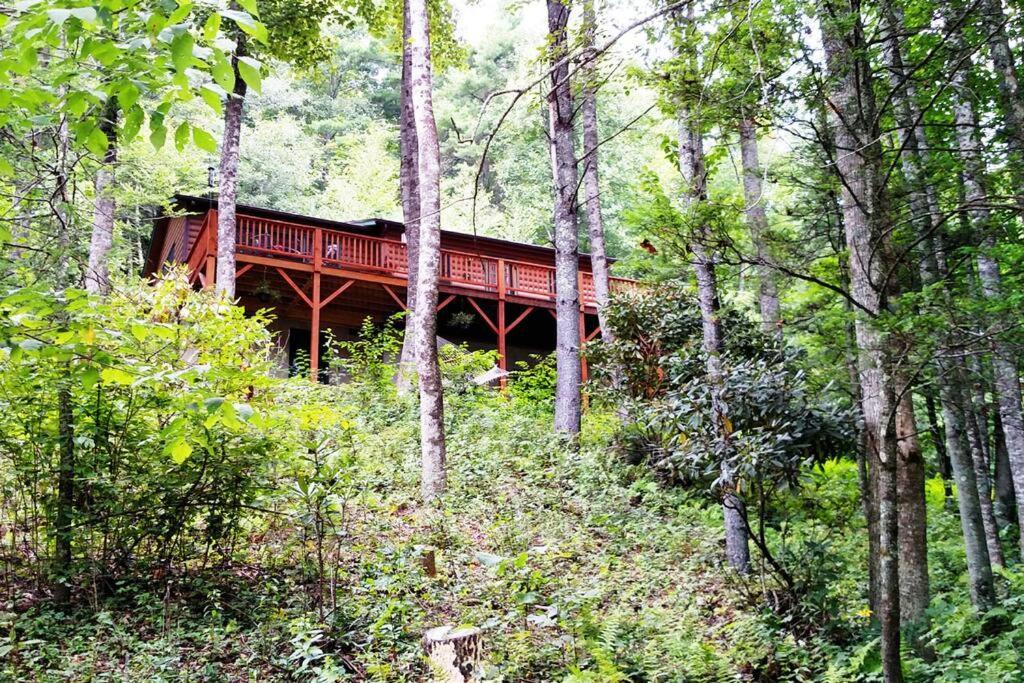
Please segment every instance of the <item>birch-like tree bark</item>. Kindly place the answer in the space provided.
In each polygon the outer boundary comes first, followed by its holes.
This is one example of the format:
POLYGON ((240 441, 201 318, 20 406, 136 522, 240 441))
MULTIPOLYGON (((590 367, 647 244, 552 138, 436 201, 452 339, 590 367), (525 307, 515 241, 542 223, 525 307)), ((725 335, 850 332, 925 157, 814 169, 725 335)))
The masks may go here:
MULTIPOLYGON (((691 245, 702 323, 703 350, 706 356, 706 370, 708 381, 712 388, 712 415, 726 454, 730 453, 732 437, 727 407, 723 399, 723 383, 722 356, 724 343, 719 315, 719 302, 716 272, 710 245, 712 241, 709 225, 701 223, 691 245)), ((699 205, 707 200, 707 179, 703 140, 699 119, 680 104, 678 113, 679 165, 684 181, 684 203, 692 209, 699 210, 699 205)), ((736 483, 726 455, 720 467, 719 482, 723 497, 723 510, 726 539, 726 553, 730 567, 743 574, 750 572, 750 559, 745 507, 736 490, 736 483)))
POLYGON ((755 251, 759 286, 759 306, 764 332, 781 341, 782 333, 782 319, 776 278, 776 274, 771 265, 771 257, 767 238, 768 226, 757 140, 757 126, 753 118, 748 116, 741 119, 738 127, 743 177, 743 186, 746 218, 748 228, 755 251))
POLYGON ((580 71, 583 80, 581 88, 581 107, 583 134, 583 180, 594 290, 602 339, 613 342, 612 332, 607 322, 607 309, 610 295, 609 278, 609 267, 606 250, 599 181, 599 135, 596 90, 598 76, 595 63, 596 12, 594 5, 597 0, 585 0, 583 7, 583 30, 584 48, 582 57, 584 65, 580 71))
POLYGON ((116 130, 118 111, 116 100, 112 98, 106 103, 100 123, 100 129, 108 140, 108 147, 94 180, 94 217, 88 257, 88 263, 85 275, 85 289, 92 294, 106 294, 109 290, 109 256, 112 247, 116 205, 113 194, 114 172, 117 156, 117 135, 116 130))
POLYGON ((969 586, 972 603, 982 609, 991 608, 995 598, 993 578, 981 513, 976 476, 969 451, 967 431, 962 407, 964 399, 957 379, 963 379, 958 367, 953 366, 953 375, 940 385, 943 420, 945 426, 947 449, 949 453, 959 504, 961 527, 964 538, 967 558, 969 586))
POLYGON ((1014 179, 1016 187, 1018 206, 1024 207, 1024 172, 1020 169, 1024 161, 1024 102, 1014 56, 1005 27, 1006 19, 1001 0, 984 0, 980 8, 984 18, 985 33, 988 37, 989 54, 996 77, 1000 96, 1000 104, 1004 122, 1004 131, 1014 157, 1014 179))
POLYGON ((993 414, 994 458, 994 473, 995 503, 994 510, 1002 528, 1016 523, 1015 492, 1005 440, 998 411, 993 414))
POLYGON ((244 55, 244 38, 238 37, 239 43, 232 61, 235 79, 234 87, 224 104, 224 126, 219 167, 219 182, 216 273, 216 290, 231 298, 235 298, 235 284, 236 262, 235 256, 236 236, 237 175, 240 155, 240 139, 247 85, 238 70, 238 58, 244 55))
POLYGON ((553 221, 554 226, 556 305, 556 352, 555 430, 574 436, 579 433, 581 416, 581 369, 580 364, 578 238, 577 190, 578 186, 573 125, 574 112, 569 76, 569 60, 561 61, 567 50, 567 30, 570 6, 560 0, 546 0, 548 21, 549 59, 552 67, 550 80, 551 88, 547 96, 548 104, 550 148, 553 177, 554 202, 553 221))
POLYGON ((444 431, 442 382, 437 351, 437 306, 440 263, 440 153, 432 99, 433 84, 430 51, 429 15, 426 0, 407 0, 410 28, 410 93, 417 143, 417 180, 420 202, 420 234, 416 302, 414 307, 415 347, 419 379, 422 474, 421 490, 424 501, 431 501, 446 490, 446 448, 444 431))
POLYGON ((876 501, 879 527, 878 616, 881 627, 881 656, 884 678, 890 683, 903 681, 900 651, 900 615, 897 466, 898 449, 895 419, 897 395, 890 341, 876 318, 887 309, 889 293, 888 272, 891 226, 879 179, 881 152, 875 127, 873 84, 859 4, 825 3, 820 18, 827 72, 831 82, 829 94, 836 154, 835 165, 842 182, 842 201, 850 267, 851 293, 861 308, 855 323, 863 415, 871 466, 877 474, 876 501))
MULTIPOLYGON (((968 81, 970 60, 961 60, 952 77, 950 89, 955 119, 957 152, 963 166, 962 176, 967 218, 970 222, 972 233, 982 239, 976 260, 978 276, 984 298, 997 303, 1003 297, 1000 266, 991 253, 996 243, 990 212, 986 205, 988 200, 984 182, 985 167, 981 152, 981 143, 977 134, 977 118, 968 81)), ((1022 414, 1020 382, 1015 352, 996 329, 992 332, 992 365, 995 390, 1017 498, 1018 519, 1024 518, 1024 419, 1022 414)), ((963 41, 958 30, 952 28, 954 54, 962 53, 963 41)), ((1024 534, 1020 534, 1020 551, 1024 558, 1024 534)), ((952 26, 954 17, 946 15, 946 26, 952 26)))
POLYGON ((400 189, 406 240, 407 262, 406 320, 397 383, 399 392, 404 394, 410 390, 412 375, 416 368, 415 343, 416 326, 414 322, 419 267, 420 201, 418 182, 418 158, 416 126, 412 109, 411 86, 411 31, 408 3, 403 3, 403 36, 400 104, 400 189))

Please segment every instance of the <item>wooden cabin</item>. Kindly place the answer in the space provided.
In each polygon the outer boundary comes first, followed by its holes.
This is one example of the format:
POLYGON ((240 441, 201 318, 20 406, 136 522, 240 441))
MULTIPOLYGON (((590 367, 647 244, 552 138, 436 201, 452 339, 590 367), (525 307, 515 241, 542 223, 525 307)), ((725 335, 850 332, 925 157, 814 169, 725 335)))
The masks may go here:
MULTIPOLYGON (((336 339, 354 339, 367 316, 379 323, 406 308, 407 262, 403 224, 381 219, 341 222, 249 206, 237 205, 236 295, 246 310, 273 309, 281 354, 279 365, 294 368, 297 353, 308 351, 311 373, 319 377, 325 329, 329 329, 336 339)), ((438 311, 438 336, 473 349, 497 349, 502 370, 538 354, 548 354, 555 348, 555 292, 554 249, 458 232, 443 231, 438 311)), ((212 286, 215 275, 217 216, 217 200, 190 196, 175 197, 177 212, 156 221, 147 264, 147 274, 156 273, 168 263, 185 263, 196 286, 212 286)), ((586 342, 598 335, 590 258, 580 255, 580 337, 586 342)), ((613 278, 612 290, 636 286, 631 280, 613 278)))

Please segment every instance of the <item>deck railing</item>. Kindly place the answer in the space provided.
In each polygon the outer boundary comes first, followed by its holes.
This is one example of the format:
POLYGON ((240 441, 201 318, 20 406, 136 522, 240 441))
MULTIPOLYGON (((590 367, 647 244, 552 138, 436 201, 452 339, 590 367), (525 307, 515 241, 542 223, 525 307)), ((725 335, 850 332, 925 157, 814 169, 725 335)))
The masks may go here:
MULTIPOLYGON (((405 278, 408 274, 407 246, 399 241, 249 216, 238 216, 236 253, 296 261, 312 264, 318 263, 324 267, 405 278)), ((453 286, 512 296, 552 301, 555 297, 555 268, 550 266, 498 258, 441 248, 441 282, 453 286)), ((580 298, 585 305, 594 305, 595 298, 592 274, 580 271, 580 298)), ((189 266, 199 266, 204 250, 198 243, 203 241, 211 223, 207 220, 189 259, 189 266)), ((619 278, 610 278, 612 292, 636 289, 636 281, 619 278)))

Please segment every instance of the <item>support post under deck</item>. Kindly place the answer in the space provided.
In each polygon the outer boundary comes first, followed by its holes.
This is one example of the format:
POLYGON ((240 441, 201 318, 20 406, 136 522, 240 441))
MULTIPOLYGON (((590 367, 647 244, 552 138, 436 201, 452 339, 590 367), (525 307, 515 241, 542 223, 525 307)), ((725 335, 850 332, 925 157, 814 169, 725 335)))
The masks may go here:
POLYGON ((312 305, 310 341, 310 370, 311 380, 316 383, 319 379, 319 350, 321 295, 322 245, 322 234, 320 228, 315 228, 314 233, 313 254, 312 305))

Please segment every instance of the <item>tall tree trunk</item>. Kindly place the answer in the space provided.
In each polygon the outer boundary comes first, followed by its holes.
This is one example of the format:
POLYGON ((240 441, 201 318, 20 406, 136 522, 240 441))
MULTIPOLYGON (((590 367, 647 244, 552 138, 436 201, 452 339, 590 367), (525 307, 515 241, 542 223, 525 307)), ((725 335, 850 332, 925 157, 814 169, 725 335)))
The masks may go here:
POLYGON ((403 3, 403 37, 400 106, 400 189, 406 240, 407 262, 406 322, 400 359, 400 367, 398 375, 398 388, 400 393, 407 393, 411 387, 411 376, 416 366, 415 345, 416 326, 414 322, 419 266, 420 217, 420 199, 418 183, 418 158, 416 126, 412 108, 411 85, 411 31, 408 3, 403 3))
POLYGON ((105 105, 100 124, 100 128, 109 143, 100 168, 96 172, 94 183, 95 194, 93 226, 88 257, 88 264, 85 276, 85 289, 92 294, 106 294, 109 290, 109 256, 113 241, 114 222, 116 205, 112 191, 114 180, 114 170, 117 158, 117 137, 116 130, 118 111, 116 99, 111 97, 105 105))
MULTIPOLYGON (((929 586, 927 566, 927 506, 925 492, 925 471, 913 408, 911 387, 901 381, 900 396, 896 424, 900 448, 900 458, 898 466, 899 512, 901 617, 904 628, 911 627, 914 632, 912 642, 921 654, 931 654, 918 636, 923 634, 929 600, 929 586)), ((916 107, 906 86, 906 72, 904 68, 899 37, 902 33, 902 18, 892 6, 887 4, 884 9, 890 37, 886 49, 897 119, 901 129, 901 165, 910 188, 910 207, 913 220, 925 252, 920 261, 921 282, 927 286, 937 281, 932 234, 934 225, 924 181, 925 177, 917 134, 916 107)), ((894 295, 896 290, 894 285, 891 290, 894 295)))
POLYGON ((1001 421, 997 410, 993 414, 994 453, 995 459, 995 513, 1000 522, 1001 527, 1011 526, 1017 522, 1015 511, 1015 493, 1008 453, 1006 446, 1001 421))
POLYGON ((897 405, 896 428, 899 447, 899 462, 897 468, 899 496, 899 577, 901 621, 904 628, 913 630, 915 636, 922 635, 930 596, 927 554, 927 509, 925 493, 925 465, 919 439, 910 388, 904 385, 901 389, 901 396, 897 405))
POLYGON ((987 547, 975 472, 969 451, 965 418, 961 408, 965 403, 957 379, 962 379, 962 374, 955 365, 950 364, 947 368, 951 374, 947 381, 941 384, 941 401, 949 453, 958 497, 961 526, 965 542, 971 601, 980 609, 986 610, 994 604, 995 594, 992 572, 987 547))
POLYGON ((966 416, 968 437, 975 474, 975 481, 978 491, 979 503, 989 560, 991 564, 1003 567, 1005 563, 999 538, 999 528, 995 517, 992 496, 991 478, 989 472, 989 467, 984 440, 979 424, 979 414, 973 405, 966 416))
POLYGON ((833 83, 830 95, 836 151, 835 167, 842 181, 844 224, 849 252, 852 295, 862 308, 855 322, 864 420, 872 468, 877 470, 876 503, 878 507, 879 539, 878 615, 881 628, 881 659, 886 682, 903 681, 900 652, 900 616, 897 465, 898 449, 895 425, 896 393, 889 339, 875 319, 888 308, 888 268, 891 251, 888 241, 892 225, 879 181, 880 157, 872 78, 858 1, 850 5, 828 2, 822 11, 821 27, 828 74, 833 83))
POLYGON ((235 284, 236 262, 235 258, 236 230, 237 178, 240 153, 240 139, 247 86, 238 69, 238 58, 245 55, 243 38, 239 37, 238 49, 232 59, 235 81, 233 91, 227 98, 224 109, 224 124, 219 171, 218 220, 216 272, 216 290, 231 298, 235 298, 235 284))
POLYGON ((744 117, 739 124, 739 136, 743 175, 743 184, 746 219, 756 256, 759 282, 759 306, 764 331, 781 342, 782 332, 782 321, 776 276, 771 264, 772 260, 767 240, 768 223, 767 219, 757 141, 757 127, 753 117, 744 117))
MULTIPOLYGON (((719 301, 716 272, 710 245, 712 241, 710 227, 702 224, 691 242, 702 324, 703 349, 706 356, 706 370, 708 381, 712 388, 712 409, 713 419, 726 453, 730 453, 732 440, 731 429, 722 395, 723 384, 722 355, 724 347, 719 311, 719 301)), ((699 118, 680 103, 678 112, 679 158, 680 171, 684 180, 684 203, 698 211, 699 205, 707 201, 706 170, 703 140, 699 118)), ((726 553, 730 567, 743 574, 750 572, 750 559, 745 506, 737 493, 735 480, 726 455, 721 462, 719 479, 723 497, 723 510, 726 540, 726 553)))
POLYGON ((587 0, 583 5, 583 36, 585 44, 583 55, 584 64, 580 71, 583 81, 581 89, 581 107, 583 134, 583 179, 594 290, 602 339, 612 341, 612 332, 607 322, 607 309, 610 295, 609 280, 609 266, 606 252, 598 170, 599 164, 599 135, 596 92, 598 77, 595 64, 596 54, 595 42, 596 24, 595 0, 587 0))
POLYGON ((432 100, 432 76, 428 11, 426 0, 407 0, 410 26, 411 57, 410 61, 412 109, 417 141, 418 186, 420 195, 420 236, 415 317, 415 346, 419 378, 422 473, 422 497, 429 502, 446 490, 446 448, 444 431, 442 383, 437 351, 437 305, 440 264, 440 153, 432 100))
POLYGON ((579 433, 581 414, 581 383, 579 318, 578 259, 577 173, 574 146, 573 109, 568 60, 562 61, 567 52, 567 28, 570 6, 560 0, 546 0, 549 34, 549 57, 552 68, 548 102, 551 158, 554 183, 554 231, 556 278, 556 359, 555 430, 574 435, 579 433))
MULTIPOLYGON (((987 196, 984 184, 984 163, 981 153, 981 144, 977 134, 977 118, 968 81, 970 62, 963 59, 952 77, 951 88, 956 128, 956 142, 963 169, 962 175, 967 214, 973 234, 981 238, 981 247, 977 255, 977 269, 984 299, 998 303, 1003 297, 1000 268, 992 253, 996 243, 990 214, 986 206, 987 196)), ((1021 410, 1021 390, 1016 356, 1012 348, 996 329, 992 344, 992 363, 995 389, 1017 497, 1018 518, 1024 518, 1024 419, 1021 410)), ((958 31, 952 30, 954 54, 962 53, 963 41, 958 31)), ((1024 558, 1024 534, 1020 535, 1020 551, 1024 558)), ((952 17, 946 16, 947 27, 953 23, 952 17)))
POLYGON ((1001 0, 984 0, 981 6, 990 55, 997 81, 1004 124, 1003 129, 1012 154, 1011 162, 1018 207, 1024 207, 1024 101, 1016 68, 1015 59, 1005 28, 1006 21, 1001 0))
MULTIPOLYGON (((999 414, 1008 456, 1014 489, 1016 493, 1017 520, 1024 519, 1024 419, 1021 412, 1021 392, 1016 357, 1012 348, 1006 341, 997 336, 993 340, 993 355, 992 360, 995 393, 998 401, 999 414)), ((987 252, 994 246, 994 240, 987 236, 977 257, 979 274, 985 299, 998 300, 1002 297, 1001 277, 998 264, 987 252)), ((1024 534, 1020 534, 1020 554, 1024 559, 1024 534)))

